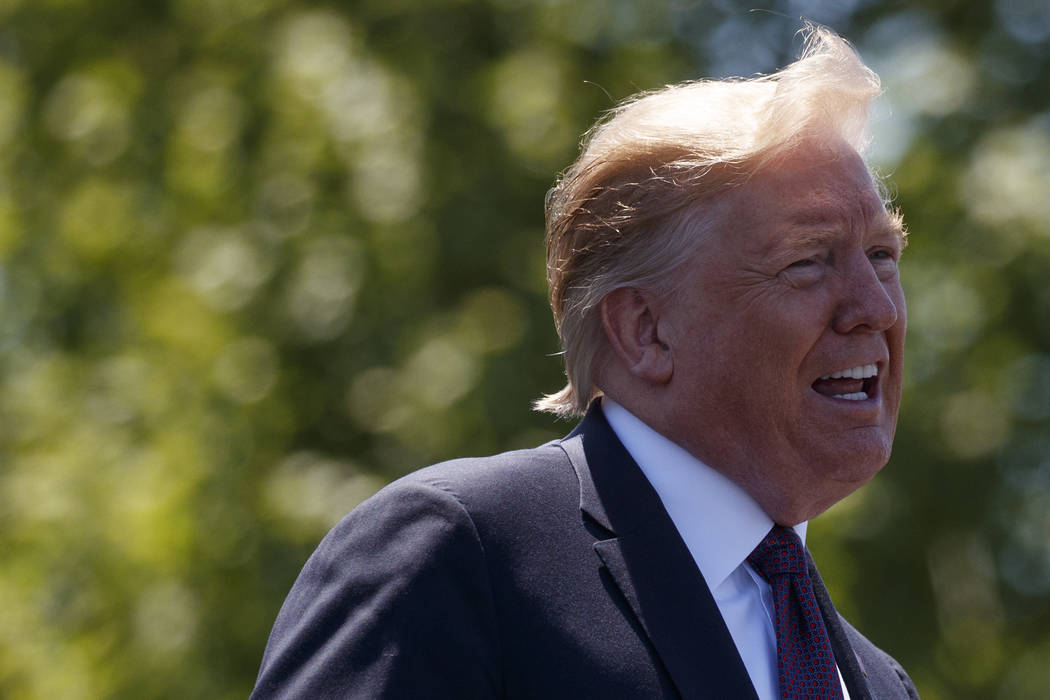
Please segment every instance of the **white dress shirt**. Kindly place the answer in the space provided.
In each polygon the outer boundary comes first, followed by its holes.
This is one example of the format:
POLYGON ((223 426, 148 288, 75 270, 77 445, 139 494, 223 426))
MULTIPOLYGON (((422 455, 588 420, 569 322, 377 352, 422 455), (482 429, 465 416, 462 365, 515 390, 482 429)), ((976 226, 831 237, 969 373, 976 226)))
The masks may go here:
MULTIPOLYGON (((706 581, 751 679, 760 700, 778 700, 780 696, 776 672, 777 650, 775 628, 775 610, 770 586, 744 561, 775 524, 750 495, 725 476, 697 459, 681 447, 655 431, 607 396, 602 398, 602 409, 611 427, 655 490, 706 581)), ((793 527, 804 544, 808 524, 804 522, 793 527)), ((845 700, 850 697, 839 674, 845 700)))

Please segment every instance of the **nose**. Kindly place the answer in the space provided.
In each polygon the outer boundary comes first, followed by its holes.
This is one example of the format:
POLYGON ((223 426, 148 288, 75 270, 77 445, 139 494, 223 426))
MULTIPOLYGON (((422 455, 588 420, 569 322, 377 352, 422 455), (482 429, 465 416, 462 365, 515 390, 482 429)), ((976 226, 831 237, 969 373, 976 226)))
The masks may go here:
POLYGON ((840 280, 839 299, 832 327, 837 333, 846 334, 858 331, 882 332, 894 326, 903 310, 898 308, 898 303, 903 303, 903 293, 900 288, 899 277, 895 274, 889 279, 881 279, 867 256, 862 254, 857 261, 852 261, 840 280))

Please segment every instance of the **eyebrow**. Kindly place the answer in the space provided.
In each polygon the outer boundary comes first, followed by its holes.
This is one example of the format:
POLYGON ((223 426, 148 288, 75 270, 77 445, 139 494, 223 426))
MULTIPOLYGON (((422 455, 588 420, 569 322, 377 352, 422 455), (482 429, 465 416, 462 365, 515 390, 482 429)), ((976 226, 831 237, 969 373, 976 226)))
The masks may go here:
MULTIPOLYGON (((841 218, 819 209, 817 210, 800 210, 789 218, 781 236, 769 241, 762 252, 767 255, 779 250, 786 252, 802 248, 823 246, 829 244, 838 234, 841 223, 841 218)), ((907 235, 900 216, 891 211, 885 211, 880 220, 872 226, 872 233, 889 235, 897 241, 902 249, 907 245, 907 235)))

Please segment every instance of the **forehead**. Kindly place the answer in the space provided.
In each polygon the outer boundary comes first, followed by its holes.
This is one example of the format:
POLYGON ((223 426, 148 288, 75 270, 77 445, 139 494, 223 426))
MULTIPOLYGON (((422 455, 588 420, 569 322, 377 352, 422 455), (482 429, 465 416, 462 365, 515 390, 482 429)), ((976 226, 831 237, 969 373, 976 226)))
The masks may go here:
POLYGON ((728 194, 723 208, 724 232, 734 237, 742 248, 759 250, 787 243, 804 243, 835 236, 853 234, 903 237, 899 221, 887 212, 871 174, 861 158, 851 149, 818 148, 793 153, 759 171, 746 183, 728 194))

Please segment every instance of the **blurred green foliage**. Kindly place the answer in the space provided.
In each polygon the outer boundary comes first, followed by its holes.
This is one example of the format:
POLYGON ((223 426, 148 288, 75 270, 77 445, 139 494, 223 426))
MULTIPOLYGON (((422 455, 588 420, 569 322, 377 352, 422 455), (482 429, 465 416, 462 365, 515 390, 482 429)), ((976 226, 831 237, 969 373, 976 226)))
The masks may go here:
POLYGON ((0 610, 0 696, 11 698, 244 697, 250 689, 274 615, 303 562, 328 526, 384 482, 431 462, 543 442, 570 429, 529 410, 530 400, 561 385, 557 346, 544 296, 543 193, 576 153, 580 135, 607 107, 639 90, 694 77, 769 72, 794 57, 801 15, 827 24, 854 41, 887 87, 872 158, 892 179, 914 239, 903 263, 911 318, 906 396, 894 459, 877 480, 815 521, 810 540, 840 609, 909 668, 925 698, 1045 698, 1050 688, 1050 7, 1042 0, 889 3, 776 0, 762 12, 722 0, 360 0, 346 4, 279 0, 33 0, 1 0, 0 10, 0 610))

